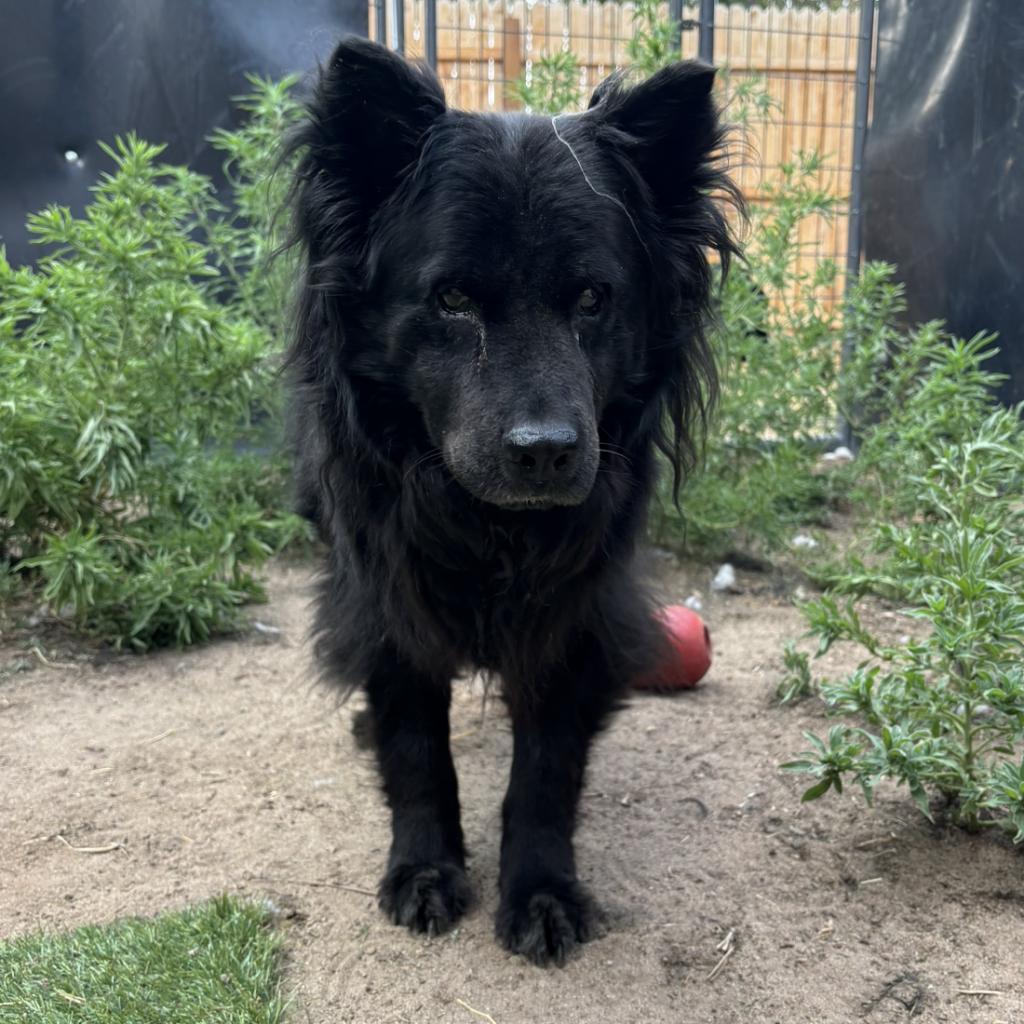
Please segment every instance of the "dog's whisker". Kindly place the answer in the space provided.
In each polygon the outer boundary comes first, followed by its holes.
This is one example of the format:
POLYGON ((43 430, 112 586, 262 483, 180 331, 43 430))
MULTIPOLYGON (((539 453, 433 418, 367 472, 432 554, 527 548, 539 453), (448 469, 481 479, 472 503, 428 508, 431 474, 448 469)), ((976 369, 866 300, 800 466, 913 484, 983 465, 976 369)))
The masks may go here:
POLYGON ((627 468, 632 466, 632 459, 628 453, 623 448, 616 446, 600 445, 598 449, 599 453, 603 455, 613 456, 622 461, 627 468))
POLYGON ((406 470, 403 476, 403 483, 405 483, 413 472, 430 464, 435 462, 439 464, 443 461, 443 452, 438 448, 433 448, 415 460, 406 470))

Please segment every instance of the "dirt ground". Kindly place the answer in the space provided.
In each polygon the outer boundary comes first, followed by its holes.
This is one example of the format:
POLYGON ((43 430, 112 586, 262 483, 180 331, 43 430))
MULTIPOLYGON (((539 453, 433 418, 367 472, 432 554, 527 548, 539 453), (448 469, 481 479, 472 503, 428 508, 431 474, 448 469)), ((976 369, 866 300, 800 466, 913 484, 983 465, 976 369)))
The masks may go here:
MULTIPOLYGON (((1024 857, 995 836, 973 839, 925 822, 902 792, 882 791, 872 812, 853 794, 801 806, 802 779, 782 775, 776 766, 804 748, 800 730, 827 728, 815 703, 785 709, 773 705, 782 641, 802 630, 785 586, 764 576, 740 574, 745 593, 708 598, 705 611, 715 643, 716 663, 700 689, 674 697, 638 696, 597 744, 583 801, 578 850, 581 872, 607 911, 607 932, 562 969, 540 970, 502 951, 493 939, 499 811, 512 746, 507 722, 494 700, 481 721, 481 698, 469 684, 459 689, 453 710, 453 743, 478 904, 457 930, 436 940, 414 937, 387 924, 371 898, 387 847, 387 817, 368 755, 357 752, 349 727, 354 710, 314 683, 306 640, 311 572, 307 565, 279 563, 270 572, 270 604, 253 609, 253 619, 273 628, 187 652, 102 658, 43 637, 53 668, 26 652, 24 630, 8 630, 0 650, 0 934, 6 936, 168 910, 227 890, 269 900, 277 910, 287 949, 285 985, 294 995, 293 1022, 563 1024, 658 1022, 1024 1022, 1024 857)), ((709 573, 661 567, 665 595, 678 599, 706 586, 709 573)), ((906 623, 878 612, 881 626, 902 633, 906 623)))

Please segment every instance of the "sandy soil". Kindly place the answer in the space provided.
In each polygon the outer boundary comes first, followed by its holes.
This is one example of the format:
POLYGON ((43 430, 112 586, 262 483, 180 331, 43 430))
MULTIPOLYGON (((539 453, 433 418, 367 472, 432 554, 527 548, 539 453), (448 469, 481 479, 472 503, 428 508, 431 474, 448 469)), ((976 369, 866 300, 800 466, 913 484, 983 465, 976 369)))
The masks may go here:
MULTIPOLYGON (((356 705, 339 706, 333 695, 313 684, 306 644, 310 571, 305 565, 277 564, 271 574, 271 602, 252 617, 278 629, 182 653, 99 658, 43 636, 54 668, 25 653, 25 631, 9 628, 0 648, 0 934, 6 936, 176 908, 226 890, 271 900, 287 938, 286 986, 294 993, 294 1022, 453 1022, 627 1024, 634 1022, 1024 1022, 1024 858, 1007 843, 931 827, 898 791, 884 791, 871 812, 853 795, 801 806, 802 780, 782 775, 776 766, 804 747, 800 730, 826 727, 815 704, 782 710, 772 704, 782 641, 802 628, 783 586, 764 577, 742 575, 746 593, 712 599, 705 610, 716 645, 716 663, 701 689, 672 698, 639 695, 596 746, 577 844, 582 872, 607 911, 607 932, 561 970, 540 970, 504 953, 492 939, 499 815, 510 750, 508 722, 493 701, 481 723, 481 699, 466 685, 453 709, 454 746, 478 905, 457 931, 430 941, 387 925, 371 897, 387 846, 387 818, 368 756, 357 751, 348 726, 356 705)), ((677 599, 706 584, 706 575, 663 570, 666 592, 677 599)), ((880 617, 883 627, 905 631, 900 621, 880 617)))

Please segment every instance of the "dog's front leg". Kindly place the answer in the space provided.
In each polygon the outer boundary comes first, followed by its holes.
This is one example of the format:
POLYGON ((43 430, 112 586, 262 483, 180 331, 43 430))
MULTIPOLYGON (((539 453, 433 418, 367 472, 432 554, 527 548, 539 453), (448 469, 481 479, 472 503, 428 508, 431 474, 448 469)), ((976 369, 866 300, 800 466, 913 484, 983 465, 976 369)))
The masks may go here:
POLYGON ((395 923, 433 935, 446 929, 464 913, 471 901, 471 891, 464 871, 465 855, 459 813, 457 780, 449 746, 450 681, 433 679, 417 672, 396 656, 382 659, 366 684, 375 743, 386 796, 392 812, 392 843, 386 872, 379 886, 379 904, 395 923))
POLYGON ((496 925, 497 937, 511 952, 522 953, 537 964, 562 963, 574 946, 592 937, 597 911, 588 893, 577 880, 572 837, 591 739, 613 706, 617 687, 598 658, 578 657, 545 681, 531 706, 512 704, 514 747, 510 783, 504 803, 500 874, 500 905, 496 925))

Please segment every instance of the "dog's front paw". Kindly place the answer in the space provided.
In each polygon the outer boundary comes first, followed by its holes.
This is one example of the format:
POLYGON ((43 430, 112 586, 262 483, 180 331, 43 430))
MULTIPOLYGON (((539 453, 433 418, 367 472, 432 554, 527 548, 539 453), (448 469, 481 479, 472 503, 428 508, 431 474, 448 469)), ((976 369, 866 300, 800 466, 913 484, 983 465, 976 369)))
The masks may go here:
POLYGON ((593 937, 598 919, 598 911, 591 897, 577 881, 550 881, 533 889, 510 893, 502 899, 496 922, 496 932, 499 939, 508 950, 525 956, 536 964, 543 966, 554 963, 562 967, 575 946, 593 937))
POLYGON ((464 871, 460 866, 452 863, 435 864, 397 864, 390 868, 382 880, 378 890, 378 904, 394 923, 405 926, 415 932, 424 932, 432 936, 445 931, 466 912, 472 901, 472 892, 464 871))

